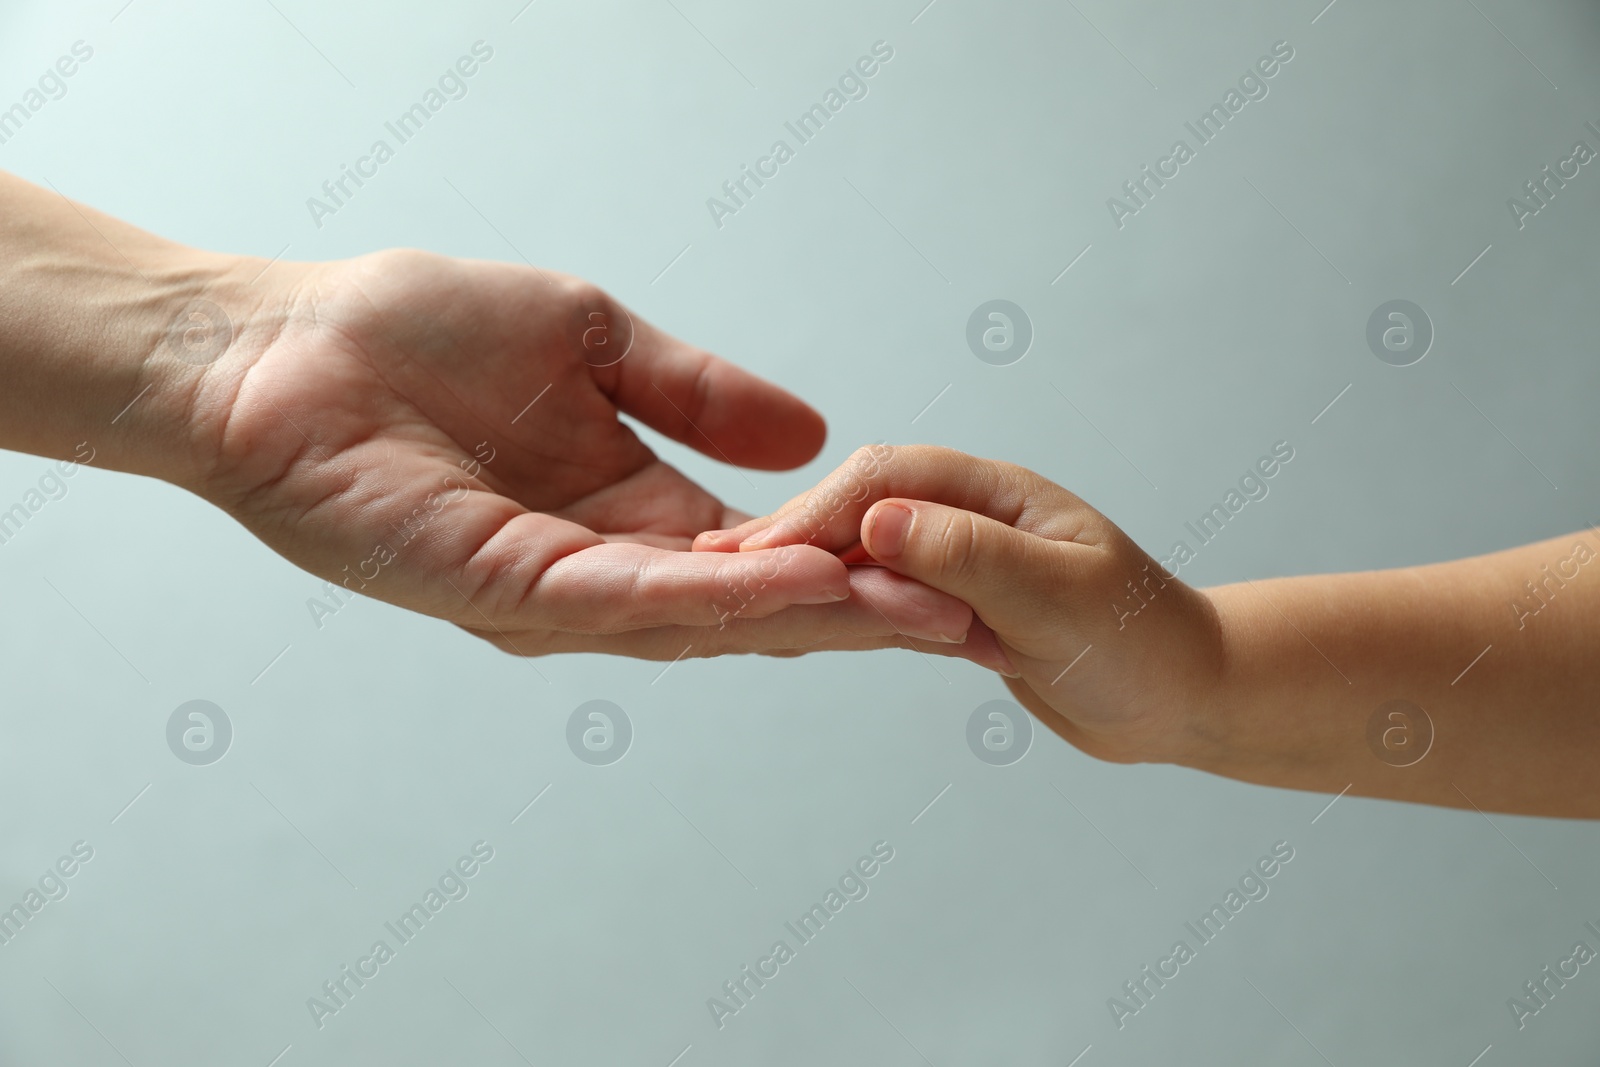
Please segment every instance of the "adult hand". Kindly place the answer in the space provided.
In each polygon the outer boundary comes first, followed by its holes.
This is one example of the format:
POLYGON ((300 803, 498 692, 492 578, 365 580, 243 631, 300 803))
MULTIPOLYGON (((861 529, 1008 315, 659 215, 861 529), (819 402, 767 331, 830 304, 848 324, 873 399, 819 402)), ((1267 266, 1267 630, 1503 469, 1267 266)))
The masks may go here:
POLYGON ((815 547, 722 557, 688 552, 695 534, 745 519, 660 460, 618 416, 625 412, 670 437, 727 462, 767 471, 798 466, 817 454, 826 432, 822 418, 796 397, 648 325, 588 282, 527 267, 393 250, 327 265, 277 264, 254 286, 239 283, 262 264, 244 261, 207 287, 207 298, 230 311, 237 340, 200 375, 188 415, 198 453, 211 458, 191 488, 225 509, 286 558, 339 586, 447 619, 513 652, 610 651, 652 658, 904 643, 906 634, 937 642, 965 635, 972 613, 955 598, 883 571, 852 572, 834 555, 815 547))
POLYGON ((394 250, 329 264, 275 263, 185 248, 0 172, 0 446, 171 480, 219 505, 284 556, 337 586, 453 621, 514 652, 604 651, 667 659, 730 652, 876 646, 964 636, 972 614, 960 601, 888 572, 855 572, 822 548, 804 547, 744 559, 688 553, 694 534, 744 519, 659 460, 619 417, 626 414, 723 461, 761 469, 796 467, 816 454, 825 435, 821 417, 790 394, 649 326, 587 282, 527 267, 394 250))

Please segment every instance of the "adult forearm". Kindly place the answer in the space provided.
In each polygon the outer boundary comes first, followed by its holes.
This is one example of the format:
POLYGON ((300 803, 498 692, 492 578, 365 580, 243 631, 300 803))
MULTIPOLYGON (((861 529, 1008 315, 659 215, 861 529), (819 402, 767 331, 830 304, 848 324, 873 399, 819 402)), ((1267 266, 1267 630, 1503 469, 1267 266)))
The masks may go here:
POLYGON ((184 248, 8 174, 0 173, 0 447, 52 457, 82 459, 91 450, 97 465, 193 484, 200 463, 188 418, 191 399, 206 371, 238 335, 253 300, 241 260, 184 248), (226 319, 210 310, 227 304, 226 319))
POLYGON ((1202 714, 1206 740, 1188 764, 1216 773, 1277 786, 1401 799, 1461 807, 1560 816, 1600 817, 1600 780, 1592 771, 1600 746, 1600 537, 1585 531, 1495 554, 1443 564, 1381 572, 1262 581, 1210 590, 1224 623, 1228 661, 1219 700, 1202 714))

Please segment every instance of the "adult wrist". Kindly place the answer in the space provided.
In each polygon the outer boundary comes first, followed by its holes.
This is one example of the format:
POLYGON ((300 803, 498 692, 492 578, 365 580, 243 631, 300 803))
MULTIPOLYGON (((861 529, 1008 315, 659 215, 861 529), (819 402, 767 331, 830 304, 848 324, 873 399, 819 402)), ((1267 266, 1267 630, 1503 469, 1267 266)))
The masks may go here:
POLYGON ((236 360, 251 332, 239 326, 256 321, 270 300, 266 284, 255 284, 267 263, 186 248, 0 171, 0 447, 162 478, 193 489, 205 470, 207 443, 194 421, 196 399, 219 374, 217 365, 236 360))
POLYGON ((122 469, 166 480, 204 496, 215 469, 221 438, 233 400, 248 369, 281 326, 284 317, 277 279, 265 278, 266 270, 294 274, 298 266, 174 247, 154 266, 147 289, 132 300, 145 310, 132 338, 140 353, 137 376, 141 399, 131 405, 119 421, 131 420, 122 469))

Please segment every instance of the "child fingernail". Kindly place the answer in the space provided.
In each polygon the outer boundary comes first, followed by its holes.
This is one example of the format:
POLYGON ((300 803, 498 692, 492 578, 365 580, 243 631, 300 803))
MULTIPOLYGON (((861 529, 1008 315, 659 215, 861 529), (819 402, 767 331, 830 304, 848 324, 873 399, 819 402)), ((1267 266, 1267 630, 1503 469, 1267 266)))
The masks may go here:
POLYGON ((839 602, 849 598, 849 593, 825 590, 815 594, 808 595, 797 600, 793 603, 804 605, 829 604, 839 602))
POLYGON ((881 559, 898 557, 904 549, 912 523, 912 512, 897 504, 885 504, 879 506, 873 513, 866 537, 868 550, 876 557, 881 559))
POLYGON ((751 534, 743 539, 739 544, 740 550, 755 550, 767 547, 774 540, 777 531, 777 527, 770 527, 751 534))
POLYGON ((966 642, 967 634, 954 635, 939 633, 925 633, 923 634, 910 634, 916 638, 932 642, 951 644, 962 644, 966 642))

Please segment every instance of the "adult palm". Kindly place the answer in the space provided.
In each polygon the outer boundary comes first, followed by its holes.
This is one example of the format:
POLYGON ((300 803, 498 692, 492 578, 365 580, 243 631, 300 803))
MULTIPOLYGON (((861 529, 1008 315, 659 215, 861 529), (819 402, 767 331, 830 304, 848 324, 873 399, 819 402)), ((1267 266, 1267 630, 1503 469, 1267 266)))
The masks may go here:
POLYGON ((233 346, 200 377, 191 406, 195 438, 207 460, 198 489, 286 558, 338 586, 449 620, 514 652, 611 651, 651 658, 897 644, 964 635, 972 616, 965 604, 886 571, 848 568, 831 553, 812 547, 733 555, 688 552, 693 536, 746 519, 660 460, 619 416, 626 413, 673 439, 730 463, 768 471, 799 466, 818 453, 826 433, 822 418, 795 396, 642 322, 588 282, 534 268, 391 250, 334 264, 275 264, 254 287, 234 286, 231 305, 244 309, 233 346))

